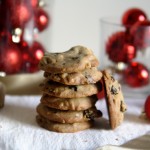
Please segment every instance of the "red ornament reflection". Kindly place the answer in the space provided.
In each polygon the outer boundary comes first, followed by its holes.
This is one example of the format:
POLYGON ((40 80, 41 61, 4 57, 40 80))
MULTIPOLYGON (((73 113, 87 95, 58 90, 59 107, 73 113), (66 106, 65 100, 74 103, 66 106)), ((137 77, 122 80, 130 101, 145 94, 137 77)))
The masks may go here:
POLYGON ((150 21, 146 20, 142 22, 138 22, 133 25, 130 30, 130 34, 132 35, 134 40, 134 44, 137 48, 141 50, 147 48, 149 45, 150 47, 150 21))
POLYGON ((132 43, 131 37, 126 32, 120 31, 115 33, 111 36, 109 38, 106 44, 106 51, 110 60, 112 60, 112 61, 117 63, 120 62, 128 63, 129 62, 134 58, 135 58, 136 54, 136 49, 134 45, 132 43))
POLYGON ((38 70, 39 70, 38 67, 39 62, 42 57, 43 57, 45 49, 44 51, 44 47, 39 43, 40 42, 34 41, 32 45, 29 49, 30 57, 31 58, 30 63, 29 72, 34 72, 38 70))
POLYGON ((131 62, 124 71, 123 77, 124 75, 124 80, 129 86, 134 87, 140 87, 148 84, 149 83, 150 75, 148 69, 143 64, 136 62, 131 62))

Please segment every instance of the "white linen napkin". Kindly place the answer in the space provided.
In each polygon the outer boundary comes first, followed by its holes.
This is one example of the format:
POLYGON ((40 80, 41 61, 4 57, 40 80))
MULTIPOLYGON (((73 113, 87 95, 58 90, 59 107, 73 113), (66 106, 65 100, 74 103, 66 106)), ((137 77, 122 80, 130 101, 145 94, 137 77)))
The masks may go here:
POLYGON ((38 126, 35 120, 36 112, 36 107, 40 101, 40 96, 15 96, 7 95, 5 101, 5 107, 2 109, 0 109, 0 150, 58 150, 63 149, 68 150, 72 149, 77 150, 93 150, 106 145, 120 145, 132 139, 145 134, 146 132, 150 131, 150 121, 144 119, 140 117, 142 111, 143 105, 145 100, 143 99, 132 98, 132 99, 127 98, 125 101, 128 105, 128 109, 125 115, 125 119, 123 123, 119 127, 114 130, 109 129, 108 126, 107 113, 105 104, 105 100, 99 100, 96 106, 101 109, 103 113, 106 118, 96 120, 95 125, 93 128, 79 132, 75 133, 59 133, 48 131, 38 126))

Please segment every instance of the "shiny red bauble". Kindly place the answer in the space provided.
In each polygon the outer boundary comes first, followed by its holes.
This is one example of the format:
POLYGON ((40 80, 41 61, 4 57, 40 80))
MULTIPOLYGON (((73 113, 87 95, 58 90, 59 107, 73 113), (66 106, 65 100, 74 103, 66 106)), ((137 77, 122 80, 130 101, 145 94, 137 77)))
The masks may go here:
POLYGON ((136 48, 141 50, 147 48, 149 45, 150 47, 150 21, 146 20, 141 22, 140 21, 134 24, 130 29, 130 34, 133 36, 134 44, 136 47, 136 48))
POLYGON ((22 56, 21 52, 15 44, 11 42, 12 43, 8 43, 3 46, 0 47, 0 71, 4 71, 7 74, 12 74, 20 72, 22 64, 22 56))
POLYGON ((32 16, 32 12, 33 14, 31 6, 24 2, 20 2, 22 1, 18 2, 17 1, 11 4, 14 6, 10 6, 10 11, 9 9, 10 13, 10 24, 11 24, 13 28, 18 27, 24 27, 27 22, 29 21, 32 16))
POLYGON ((123 73, 123 77, 126 84, 127 83, 129 86, 134 87, 141 87, 146 85, 149 84, 150 76, 150 74, 147 68, 147 67, 140 63, 136 62, 131 62, 124 71, 123 73))
POLYGON ((43 56, 45 51, 44 48, 39 42, 35 41, 34 41, 32 45, 29 49, 30 57, 31 58, 29 72, 36 72, 38 69, 39 71, 38 66, 40 60, 43 56))
POLYGON ((40 31, 42 31, 47 28, 48 25, 50 21, 50 18, 46 11, 44 11, 44 10, 40 8, 36 10, 35 13, 35 27, 40 31))
POLYGON ((41 46, 43 45, 38 42, 36 41, 35 40, 30 48, 30 53, 34 54, 33 55, 32 57, 34 58, 34 62, 39 62, 42 57, 43 57, 44 53, 44 51, 45 51, 43 46, 41 46))
POLYGON ((150 95, 149 95, 146 100, 145 102, 144 109, 147 117, 150 119, 150 95))
POLYGON ((136 53, 136 49, 134 45, 133 46, 132 41, 130 35, 128 35, 128 33, 121 31, 119 32, 117 32, 111 35, 108 40, 106 44, 106 52, 110 60, 116 63, 121 62, 127 63, 131 61, 134 57, 135 59, 136 53))
POLYGON ((138 8, 130 8, 132 9, 127 9, 129 10, 125 11, 122 17, 122 24, 126 26, 131 26, 136 23, 136 22, 141 21, 147 20, 147 16, 145 12, 142 10, 138 8))

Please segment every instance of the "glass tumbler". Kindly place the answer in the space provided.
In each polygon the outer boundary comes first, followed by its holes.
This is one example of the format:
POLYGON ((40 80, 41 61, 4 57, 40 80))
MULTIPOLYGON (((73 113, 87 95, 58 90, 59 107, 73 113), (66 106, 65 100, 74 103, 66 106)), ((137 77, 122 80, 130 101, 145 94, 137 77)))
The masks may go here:
POLYGON ((0 76, 2 76, 21 73, 33 73, 38 71, 38 64, 45 51, 47 51, 49 45, 45 45, 51 42, 47 42, 49 30, 50 30, 51 20, 51 16, 48 5, 44 0, 1 0, 0 3, 0 76), (46 41, 45 43, 43 42, 46 41))
POLYGON ((38 87, 41 80, 43 76, 40 72, 38 66, 40 60, 46 51, 50 50, 51 42, 51 32, 52 16, 52 12, 53 4, 54 0, 0 0, 0 80, 6 87, 6 93, 13 94, 18 94, 38 93, 39 91, 38 87))
POLYGON ((100 24, 101 22, 101 46, 102 46, 101 50, 101 55, 100 57, 102 69, 108 69, 111 73, 115 75, 117 79, 121 82, 123 89, 124 90, 126 94, 135 95, 139 94, 141 95, 146 94, 144 95, 149 94, 150 90, 150 65, 149 61, 150 57, 150 23, 142 23, 129 26, 122 25, 120 19, 118 18, 106 17, 108 18, 102 18, 100 24))

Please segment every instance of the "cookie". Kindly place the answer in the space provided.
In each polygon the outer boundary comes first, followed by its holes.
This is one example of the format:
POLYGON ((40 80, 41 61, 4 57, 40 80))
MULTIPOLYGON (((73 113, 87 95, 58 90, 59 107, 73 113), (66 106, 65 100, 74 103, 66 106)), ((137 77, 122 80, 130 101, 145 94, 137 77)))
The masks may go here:
POLYGON ((50 131, 65 133, 72 133, 87 129, 93 126, 93 121, 79 122, 80 123, 65 124, 61 123, 53 122, 45 118, 40 116, 41 115, 37 115, 36 118, 37 123, 42 127, 50 131))
POLYGON ((48 106, 48 107, 57 109, 62 110, 77 110, 77 111, 81 110, 85 110, 94 106, 95 106, 95 102, 96 104, 97 99, 96 95, 90 96, 91 97, 75 98, 63 98, 53 97, 46 94, 44 94, 41 98, 41 103, 44 105, 48 106))
POLYGON ((97 59, 93 54, 92 50, 89 49, 85 47, 81 46, 75 46, 68 50, 68 51, 60 53, 46 53, 40 61, 39 66, 40 69, 46 71, 46 72, 55 73, 67 73, 78 72, 88 68, 95 67, 96 67, 100 64, 99 63, 97 59))
POLYGON ((46 118, 51 121, 62 123, 69 123, 82 122, 90 120, 94 120, 92 119, 100 117, 102 116, 102 113, 100 111, 96 110, 95 106, 94 108, 92 108, 82 111, 64 111, 56 109, 54 109, 47 107, 42 104, 40 104, 37 106, 37 110, 38 114, 46 118))
POLYGON ((98 82, 101 78, 102 77, 102 73, 95 67, 91 67, 93 68, 86 69, 80 72, 66 73, 52 73, 46 72, 44 73, 44 77, 54 81, 57 82, 68 85, 77 85, 86 84, 90 84, 98 82))
POLYGON ((45 93, 51 96, 63 98, 74 98, 85 97, 93 95, 98 93, 98 86, 95 84, 79 85, 74 85, 70 86, 54 82, 50 81, 46 81, 42 83, 41 82, 40 87, 44 94, 45 93))
POLYGON ((121 124, 124 118, 124 113, 126 110, 126 104, 124 102, 124 98, 121 90, 121 86, 118 82, 118 81, 113 78, 114 77, 110 75, 108 71, 104 70, 106 71, 103 71, 103 78, 105 91, 106 99, 108 110, 110 125, 112 129, 114 129, 121 124))

